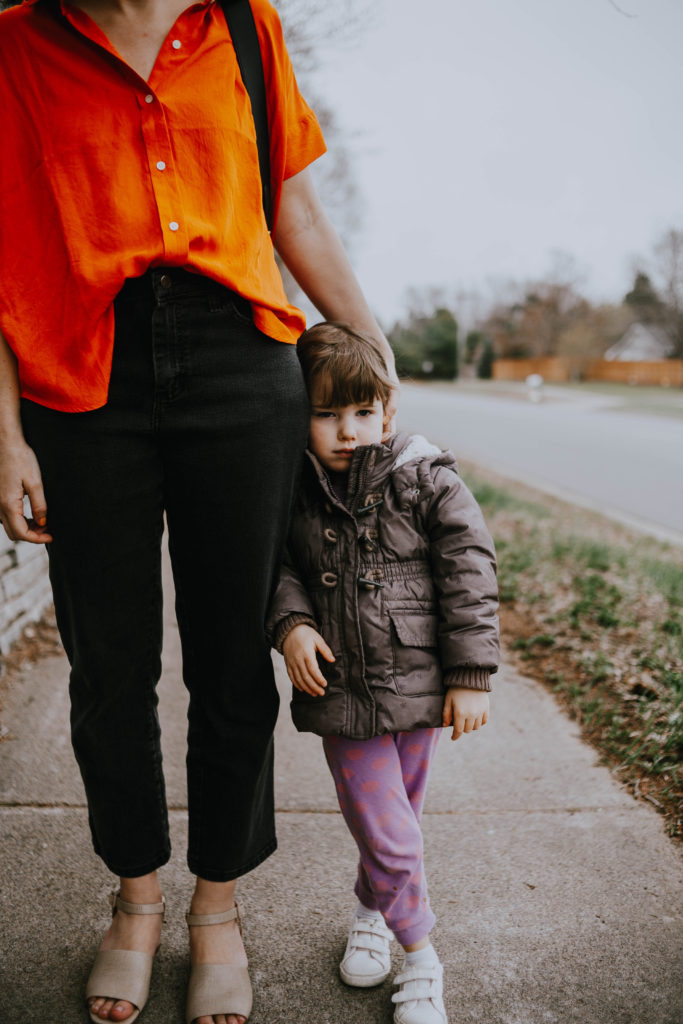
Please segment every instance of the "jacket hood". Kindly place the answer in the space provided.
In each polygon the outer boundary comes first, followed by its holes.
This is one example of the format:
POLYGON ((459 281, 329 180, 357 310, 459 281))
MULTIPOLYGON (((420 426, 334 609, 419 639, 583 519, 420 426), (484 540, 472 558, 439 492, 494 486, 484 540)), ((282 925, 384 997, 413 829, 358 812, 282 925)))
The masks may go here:
POLYGON ((391 470, 391 484, 400 503, 403 507, 416 504, 431 497, 434 493, 433 470, 439 466, 445 466, 457 473, 457 463, 455 457, 451 451, 438 448, 421 435, 395 435, 406 439, 406 443, 401 443, 391 470))

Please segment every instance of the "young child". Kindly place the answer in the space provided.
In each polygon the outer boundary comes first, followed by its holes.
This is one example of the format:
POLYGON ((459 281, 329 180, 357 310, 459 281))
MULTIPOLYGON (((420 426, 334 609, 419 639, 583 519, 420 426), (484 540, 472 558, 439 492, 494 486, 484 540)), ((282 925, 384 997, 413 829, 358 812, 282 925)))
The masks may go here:
POLYGON ((273 645, 282 652, 293 687, 292 713, 297 730, 320 734, 343 814, 360 852, 355 893, 359 899, 339 973, 346 984, 366 988, 380 983, 389 975, 391 932, 406 950, 403 969, 395 979, 395 1024, 447 1024, 442 995, 442 967, 428 937, 435 921, 428 899, 423 866, 420 821, 425 789, 441 726, 452 726, 453 740, 487 723, 489 676, 498 664, 497 596, 494 547, 476 501, 457 475, 454 457, 417 436, 388 435, 383 411, 393 387, 377 344, 340 324, 318 324, 303 335, 297 346, 311 402, 310 439, 299 496, 294 510, 286 557, 269 615, 268 629, 273 645))

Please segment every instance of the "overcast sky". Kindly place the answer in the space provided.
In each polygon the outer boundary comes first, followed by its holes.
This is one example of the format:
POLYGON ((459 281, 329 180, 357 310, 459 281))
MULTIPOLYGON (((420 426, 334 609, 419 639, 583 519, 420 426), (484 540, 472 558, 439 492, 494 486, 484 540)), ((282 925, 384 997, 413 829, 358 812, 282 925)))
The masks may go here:
POLYGON ((372 15, 350 48, 330 46, 309 84, 333 106, 346 133, 364 203, 363 226, 352 247, 352 258, 366 294, 386 325, 402 313, 406 287, 444 286, 451 292, 473 288, 486 292, 491 280, 532 278, 548 271, 554 249, 572 253, 584 278, 583 289, 592 299, 619 301, 630 286, 635 258, 651 256, 653 244, 668 227, 683 227, 683 0, 614 0, 631 18, 619 13, 609 0, 372 0, 372 15))

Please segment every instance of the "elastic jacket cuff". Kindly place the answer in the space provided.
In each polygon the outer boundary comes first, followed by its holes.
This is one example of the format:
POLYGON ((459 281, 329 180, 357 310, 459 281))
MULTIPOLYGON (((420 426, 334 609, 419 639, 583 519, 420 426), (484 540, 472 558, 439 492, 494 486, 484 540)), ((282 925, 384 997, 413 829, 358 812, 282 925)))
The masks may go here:
POLYGON ((304 613, 294 612, 282 619, 275 628, 273 635, 273 647, 282 655, 282 646, 287 636, 296 625, 303 624, 310 625, 312 628, 317 629, 317 624, 315 620, 304 613))
POLYGON ((445 688, 456 687, 491 692, 490 673, 489 669, 460 667, 455 669, 449 670, 444 677, 444 684, 445 688))

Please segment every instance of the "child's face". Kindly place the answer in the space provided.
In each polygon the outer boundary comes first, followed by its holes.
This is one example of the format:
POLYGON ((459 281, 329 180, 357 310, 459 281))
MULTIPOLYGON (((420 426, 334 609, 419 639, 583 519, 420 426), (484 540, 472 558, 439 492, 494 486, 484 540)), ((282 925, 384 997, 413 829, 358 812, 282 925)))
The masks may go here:
POLYGON ((384 409, 380 398, 370 403, 356 404, 339 407, 331 407, 320 403, 321 388, 318 383, 314 383, 311 393, 311 414, 309 440, 309 445, 312 451, 326 468, 335 472, 348 472, 353 453, 357 447, 379 443, 382 439, 384 431, 384 409))

